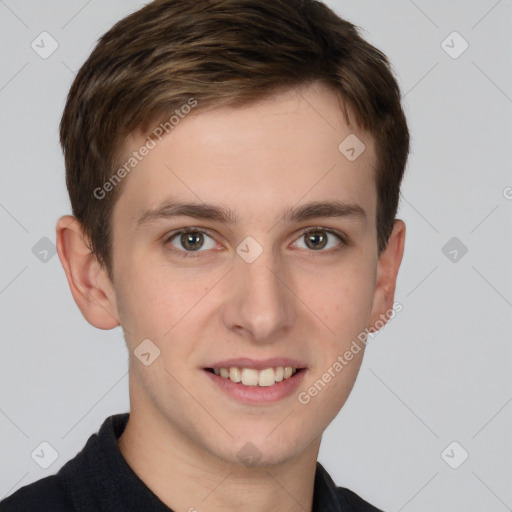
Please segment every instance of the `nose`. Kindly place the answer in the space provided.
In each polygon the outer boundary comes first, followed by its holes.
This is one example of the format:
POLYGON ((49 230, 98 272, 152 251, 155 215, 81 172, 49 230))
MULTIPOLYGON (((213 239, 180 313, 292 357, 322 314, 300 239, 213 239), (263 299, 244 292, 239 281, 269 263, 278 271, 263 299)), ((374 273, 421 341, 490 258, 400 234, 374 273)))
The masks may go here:
POLYGON ((224 324, 229 330, 234 331, 254 342, 263 343, 272 343, 292 328, 296 318, 296 300, 290 283, 291 277, 285 268, 283 261, 274 255, 271 250, 264 250, 254 262, 249 263, 239 256, 235 255, 234 266, 229 275, 227 284, 226 300, 223 305, 222 314, 224 324))

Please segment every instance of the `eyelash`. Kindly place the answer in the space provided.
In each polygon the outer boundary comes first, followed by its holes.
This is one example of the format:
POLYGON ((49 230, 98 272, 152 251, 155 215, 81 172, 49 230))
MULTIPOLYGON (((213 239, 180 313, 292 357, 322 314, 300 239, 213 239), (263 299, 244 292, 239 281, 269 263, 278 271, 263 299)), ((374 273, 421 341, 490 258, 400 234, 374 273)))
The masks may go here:
MULTIPOLYGON (((190 258, 198 257, 203 251, 192 251, 178 250, 169 245, 173 239, 183 234, 190 233, 201 233, 213 238, 213 237, 209 232, 199 228, 189 227, 173 232, 165 238, 164 245, 169 246, 168 250, 174 254, 178 255, 179 257, 190 258)), ((317 251, 311 250, 309 251, 313 257, 329 255, 337 252, 342 248, 339 246, 348 246, 349 242, 346 236, 342 233, 335 230, 328 229, 319 226, 315 227, 309 227, 302 230, 296 241, 308 233, 318 231, 322 231, 336 237, 340 240, 340 245, 334 249, 317 251)))

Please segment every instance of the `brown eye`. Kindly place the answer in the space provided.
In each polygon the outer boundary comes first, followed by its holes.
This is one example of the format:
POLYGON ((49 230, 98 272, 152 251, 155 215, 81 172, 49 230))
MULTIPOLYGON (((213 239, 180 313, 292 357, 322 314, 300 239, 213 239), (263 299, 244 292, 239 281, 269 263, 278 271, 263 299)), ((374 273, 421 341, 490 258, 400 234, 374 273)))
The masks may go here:
POLYGON ((215 248, 216 242, 209 235, 202 231, 198 230, 194 230, 190 230, 177 232, 168 239, 168 243, 177 250, 184 253, 189 252, 202 252, 205 250, 215 248))
POLYGON ((309 250, 310 252, 327 253, 334 252, 332 250, 341 249, 341 246, 346 245, 346 241, 341 235, 329 230, 318 228, 314 228, 304 232, 295 243, 299 248, 309 250))
POLYGON ((183 247, 187 250, 193 251, 197 250, 203 246, 204 242, 204 238, 201 233, 197 232, 192 232, 190 233, 183 233, 180 237, 180 241, 183 247))
POLYGON ((309 248, 314 250, 317 249, 322 249, 326 246, 327 242, 327 237, 324 231, 310 231, 304 235, 306 244, 309 248))

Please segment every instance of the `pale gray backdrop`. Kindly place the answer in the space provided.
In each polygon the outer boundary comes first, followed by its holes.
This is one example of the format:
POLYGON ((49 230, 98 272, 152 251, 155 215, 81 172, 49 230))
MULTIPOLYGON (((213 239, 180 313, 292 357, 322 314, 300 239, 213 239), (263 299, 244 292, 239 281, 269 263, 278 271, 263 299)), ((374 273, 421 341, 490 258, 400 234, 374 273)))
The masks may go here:
MULTIPOLYGON (((338 484, 352 489, 388 512, 512 511, 512 387, 511 383, 512 297, 512 174, 510 169, 512 138, 512 4, 510 0, 464 0, 441 2, 433 0, 330 0, 328 4, 363 29, 366 38, 389 55, 399 78, 412 134, 412 152, 404 185, 400 213, 408 228, 406 249, 396 296, 404 309, 371 341, 355 389, 339 416, 326 431, 319 458, 338 484)), ((0 361, 0 499, 24 485, 54 473, 80 450, 108 415, 129 411, 127 353, 120 329, 104 332, 89 326, 74 303, 54 247, 56 219, 70 209, 65 187, 63 161, 58 143, 58 123, 70 84, 98 38, 116 21, 145 3, 139 0, 0 0, 0 129, 1 151, 0 226, 1 230, 0 317, 2 357, 0 361), (40 467, 52 461, 53 450, 42 442, 49 443, 59 455, 47 469, 40 467), (33 454, 45 452, 46 461, 33 454)))

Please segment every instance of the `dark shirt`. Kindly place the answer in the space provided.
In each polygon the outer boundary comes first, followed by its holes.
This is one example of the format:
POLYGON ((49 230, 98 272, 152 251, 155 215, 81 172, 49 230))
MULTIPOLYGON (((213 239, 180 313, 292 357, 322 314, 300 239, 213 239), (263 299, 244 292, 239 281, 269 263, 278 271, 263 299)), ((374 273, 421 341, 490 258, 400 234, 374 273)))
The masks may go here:
MULTIPOLYGON (((0 503, 0 512, 32 512, 49 511, 53 512, 132 511, 172 512, 144 483, 133 471, 124 458, 117 443, 129 419, 129 412, 108 417, 103 423, 98 433, 92 435, 82 450, 59 470, 57 474, 46 477, 19 489, 0 503)), ((350 490, 336 486, 324 468, 317 462, 314 487, 313 512, 383 512, 366 502, 350 490)))

